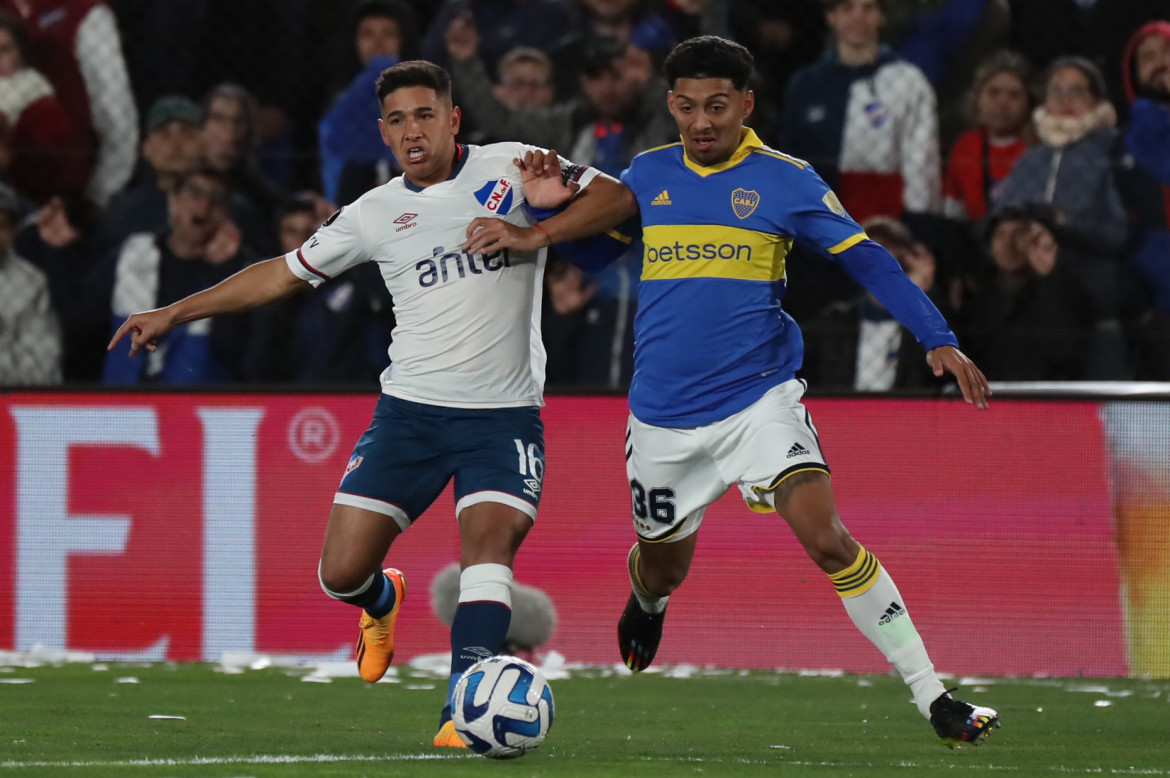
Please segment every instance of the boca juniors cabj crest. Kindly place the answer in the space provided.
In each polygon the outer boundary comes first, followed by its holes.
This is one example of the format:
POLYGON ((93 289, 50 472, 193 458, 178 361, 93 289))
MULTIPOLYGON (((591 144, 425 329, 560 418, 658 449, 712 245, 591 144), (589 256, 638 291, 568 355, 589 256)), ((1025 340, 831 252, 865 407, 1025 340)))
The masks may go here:
POLYGON ((508 181, 502 179, 490 181, 473 194, 479 203, 493 213, 506 214, 510 211, 514 196, 513 187, 508 181))
POLYGON ((752 214, 757 207, 761 199, 759 193, 754 190, 747 190, 740 188, 736 188, 731 194, 731 205, 736 216, 741 220, 746 218, 752 214))

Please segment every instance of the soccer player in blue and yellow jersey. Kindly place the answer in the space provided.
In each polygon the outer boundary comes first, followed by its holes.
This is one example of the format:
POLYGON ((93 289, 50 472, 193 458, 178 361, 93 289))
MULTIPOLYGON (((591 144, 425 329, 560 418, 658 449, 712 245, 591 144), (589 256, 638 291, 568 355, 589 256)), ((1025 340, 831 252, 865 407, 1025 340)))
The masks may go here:
MULTIPOLYGON (((921 340, 935 374, 953 373, 968 404, 985 409, 990 391, 984 375, 959 349, 942 316, 885 249, 870 240, 808 163, 766 147, 744 123, 755 103, 748 85, 753 66, 751 55, 740 44, 706 35, 679 44, 665 61, 669 106, 681 132, 681 142, 640 153, 622 176, 627 188, 615 199, 582 198, 531 228, 482 217, 471 223, 465 250, 477 252, 558 244, 582 260, 606 238, 594 238, 640 215, 644 253, 626 453, 637 541, 628 556, 632 593, 618 626, 620 649, 627 667, 639 672, 650 664, 659 645, 668 598, 688 574, 705 508, 736 484, 750 509, 779 512, 837 590, 852 621, 888 658, 910 688, 920 711, 948 744, 980 743, 999 722, 996 711, 953 699, 940 681, 890 574, 847 531, 837 514, 827 466, 815 428, 801 399, 806 386, 796 378, 804 348, 796 322, 782 310, 787 250, 798 240, 833 257, 921 340)), ((559 175, 554 164, 533 160, 551 176, 559 175)))

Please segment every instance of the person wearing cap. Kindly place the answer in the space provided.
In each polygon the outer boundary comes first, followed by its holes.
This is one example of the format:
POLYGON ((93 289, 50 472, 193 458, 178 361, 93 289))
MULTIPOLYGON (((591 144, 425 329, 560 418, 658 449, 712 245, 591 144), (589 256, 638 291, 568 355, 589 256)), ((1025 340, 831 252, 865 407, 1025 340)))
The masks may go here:
POLYGON ((140 232, 157 232, 167 225, 168 194, 173 190, 175 182, 196 166, 200 155, 199 138, 200 108, 186 97, 172 95, 159 98, 147 111, 138 169, 130 186, 115 195, 98 224, 94 241, 94 252, 103 255, 114 249, 129 235, 140 232))
POLYGON ((13 250, 15 228, 20 216, 19 199, 10 187, 0 184, 0 386, 54 385, 62 381, 62 343, 59 323, 51 303, 47 275, 13 250))

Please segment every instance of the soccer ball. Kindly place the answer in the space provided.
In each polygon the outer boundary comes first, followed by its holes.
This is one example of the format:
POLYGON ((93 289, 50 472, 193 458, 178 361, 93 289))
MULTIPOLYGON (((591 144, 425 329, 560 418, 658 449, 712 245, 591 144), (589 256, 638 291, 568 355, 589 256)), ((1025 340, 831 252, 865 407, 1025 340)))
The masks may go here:
POLYGON ((500 655, 479 661, 466 671, 455 687, 452 705, 452 718, 457 732, 474 752, 493 758, 513 758, 537 747, 545 738, 554 720, 554 704, 551 689, 541 672, 530 663, 516 657, 500 655))

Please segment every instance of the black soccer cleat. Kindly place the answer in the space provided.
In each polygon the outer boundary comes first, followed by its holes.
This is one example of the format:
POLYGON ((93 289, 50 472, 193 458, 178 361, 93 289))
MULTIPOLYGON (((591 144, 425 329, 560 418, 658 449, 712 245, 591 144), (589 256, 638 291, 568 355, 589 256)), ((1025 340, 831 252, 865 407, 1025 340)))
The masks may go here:
POLYGON ((941 695, 930 704, 930 722, 938 735, 950 748, 959 748, 966 743, 976 746, 989 737, 993 729, 1001 726, 997 711, 990 708, 974 706, 951 697, 952 688, 941 695))
POLYGON ((661 639, 665 613, 653 614, 645 612, 641 607, 635 595, 631 593, 630 598, 618 622, 618 631, 619 647, 624 664, 632 671, 639 672, 646 669, 653 661, 661 639))

